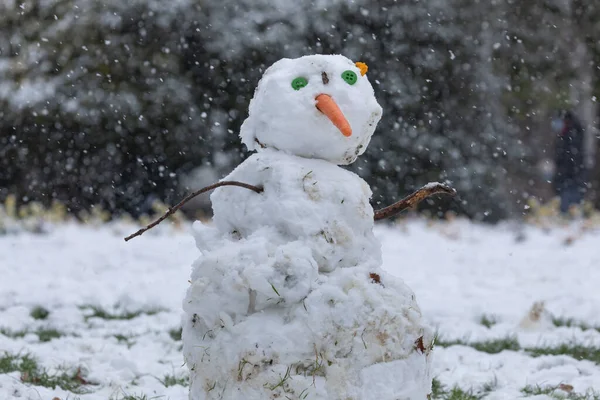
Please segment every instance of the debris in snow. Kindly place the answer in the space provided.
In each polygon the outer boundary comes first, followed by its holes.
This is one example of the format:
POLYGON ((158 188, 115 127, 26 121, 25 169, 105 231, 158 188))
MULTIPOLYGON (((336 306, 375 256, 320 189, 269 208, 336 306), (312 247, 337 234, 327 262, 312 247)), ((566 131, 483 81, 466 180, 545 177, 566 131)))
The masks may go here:
POLYGON ((523 318, 520 322, 519 327, 523 329, 530 330, 541 330, 549 328, 554 326, 552 322, 552 315, 546 310, 544 301, 540 301, 534 303, 531 308, 528 312, 523 318))

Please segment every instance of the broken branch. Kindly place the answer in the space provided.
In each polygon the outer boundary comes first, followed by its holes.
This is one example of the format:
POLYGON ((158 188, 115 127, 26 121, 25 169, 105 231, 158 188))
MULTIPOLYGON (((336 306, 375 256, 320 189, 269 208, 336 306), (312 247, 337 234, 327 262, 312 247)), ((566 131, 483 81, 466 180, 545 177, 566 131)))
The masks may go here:
POLYGON ((128 241, 135 237, 142 235, 146 231, 151 229, 173 214, 186 203, 193 198, 199 195, 222 186, 236 186, 255 191, 257 193, 261 193, 264 188, 240 182, 234 181, 223 181, 208 186, 198 190, 190 194, 173 207, 170 207, 166 213, 158 219, 150 224, 125 238, 124 240, 128 241))
POLYGON ((374 216, 375 221, 392 217, 407 209, 415 206, 423 200, 428 197, 435 194, 446 194, 454 197, 457 193, 455 189, 440 183, 430 183, 419 189, 413 193, 397 202, 380 210, 376 210, 374 216))

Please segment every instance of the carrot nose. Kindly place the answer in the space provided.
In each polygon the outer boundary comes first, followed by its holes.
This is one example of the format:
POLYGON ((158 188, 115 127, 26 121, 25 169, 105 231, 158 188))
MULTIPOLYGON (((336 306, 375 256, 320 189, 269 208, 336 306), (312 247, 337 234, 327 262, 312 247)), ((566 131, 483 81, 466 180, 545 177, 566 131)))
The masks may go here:
POLYGON ((331 121, 341 132, 344 136, 348 137, 352 135, 352 129, 349 123, 339 107, 336 103, 331 96, 325 94, 321 94, 316 97, 316 107, 331 120, 331 121))

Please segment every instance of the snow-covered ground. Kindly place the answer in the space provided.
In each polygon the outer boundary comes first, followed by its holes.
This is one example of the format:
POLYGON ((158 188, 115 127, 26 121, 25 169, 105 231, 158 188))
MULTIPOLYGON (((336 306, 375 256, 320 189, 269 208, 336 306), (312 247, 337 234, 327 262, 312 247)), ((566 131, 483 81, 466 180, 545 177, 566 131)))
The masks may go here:
MULTIPOLYGON (((530 226, 523 228, 524 241, 508 226, 482 226, 459 220, 449 223, 431 223, 418 219, 391 226, 378 225, 376 233, 383 246, 384 268, 405 280, 414 291, 425 316, 440 335, 433 354, 436 380, 443 386, 433 398, 475 399, 485 395, 487 399, 513 399, 544 392, 533 399, 558 398, 572 390, 569 398, 594 398, 593 390, 600 390, 600 334, 600 282, 600 231, 590 231, 577 237, 575 227, 544 230, 530 226), (540 320, 525 318, 535 302, 543 302, 540 320), (463 397, 450 397, 452 387, 461 388, 463 397)), ((173 399, 187 399, 187 381, 178 334, 181 323, 181 303, 187 287, 192 262, 199 256, 188 227, 178 230, 162 226, 126 243, 122 238, 138 228, 131 225, 88 226, 65 224, 53 227, 50 234, 20 234, 0 236, 0 400, 9 399, 173 399), (74 392, 50 387, 55 383, 69 385, 74 392)))

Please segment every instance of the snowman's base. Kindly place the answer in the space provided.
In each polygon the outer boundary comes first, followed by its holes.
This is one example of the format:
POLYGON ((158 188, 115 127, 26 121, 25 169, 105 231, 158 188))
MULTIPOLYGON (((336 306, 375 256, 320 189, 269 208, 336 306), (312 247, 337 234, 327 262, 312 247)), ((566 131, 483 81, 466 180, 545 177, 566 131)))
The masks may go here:
POLYGON ((423 323, 413 292, 400 280, 375 267, 341 268, 319 275, 300 245, 292 243, 277 247, 275 253, 265 250, 263 254, 256 249, 268 247, 265 240, 261 245, 258 241, 239 242, 221 253, 203 258, 197 266, 185 303, 187 317, 183 333, 184 353, 191 375, 190 400, 225 399, 230 400, 301 399, 336 400, 426 400, 431 388, 431 361, 432 333, 423 323), (272 286, 257 279, 263 272, 266 282, 275 282, 272 286), (252 263, 243 255, 252 251, 252 263), (294 268, 288 268, 286 262, 291 262, 294 268), (275 273, 289 278, 279 279, 275 273))
POLYGON ((328 367, 327 377, 323 377, 324 371, 320 370, 320 363, 324 361, 315 356, 313 368, 307 368, 304 362, 286 367, 281 365, 270 366, 256 376, 243 377, 244 373, 258 368, 243 362, 239 371, 232 371, 231 375, 222 377, 222 381, 209 381, 199 374, 192 377, 189 400, 211 400, 216 399, 239 400, 290 399, 335 400, 426 400, 431 388, 431 381, 428 362, 423 354, 414 353, 406 359, 375 364, 363 369, 357 374, 353 371, 347 371, 341 368, 328 367))

